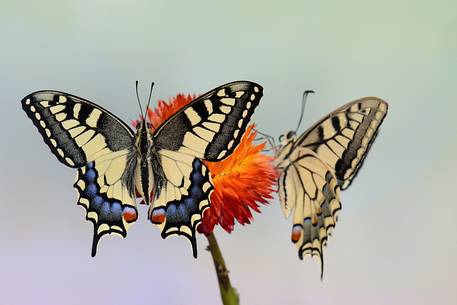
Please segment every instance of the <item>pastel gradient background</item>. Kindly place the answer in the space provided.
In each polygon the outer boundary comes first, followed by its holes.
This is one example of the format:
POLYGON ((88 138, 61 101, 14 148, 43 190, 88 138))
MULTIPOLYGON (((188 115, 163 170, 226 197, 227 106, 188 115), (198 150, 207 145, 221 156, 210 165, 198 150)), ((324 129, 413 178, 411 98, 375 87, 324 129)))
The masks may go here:
POLYGON ((290 241, 290 221, 283 219, 277 198, 255 215, 254 224, 243 227, 237 225, 232 235, 216 231, 228 265, 233 284, 239 291, 243 304, 457 304, 457 204, 456 200, 457 140, 457 6, 455 1, 220 1, 17 1, 1 0, 0 5, 1 168, 0 275, 0 304, 96 304, 100 305, 135 304, 220 304, 218 287, 206 240, 199 236, 199 259, 192 258, 190 246, 182 237, 162 240, 157 229, 146 220, 146 208, 140 207, 141 216, 125 240, 110 236, 101 239, 97 258, 89 257, 93 226, 84 220, 84 210, 75 204, 74 171, 58 163, 20 107, 21 97, 38 89, 58 89, 93 100, 127 121, 138 116, 134 87, 134 80, 141 80, 140 97, 146 98, 150 81, 156 82, 153 98, 169 98, 178 92, 201 93, 226 82, 241 79, 253 80, 265 86, 264 96, 254 118, 260 129, 275 136, 297 125, 302 90, 313 89, 304 118, 305 127, 345 102, 367 95, 380 96, 390 103, 389 113, 362 170, 349 190, 342 193, 343 209, 337 226, 326 248, 324 282, 319 279, 319 264, 316 259, 299 260, 294 246, 290 241))

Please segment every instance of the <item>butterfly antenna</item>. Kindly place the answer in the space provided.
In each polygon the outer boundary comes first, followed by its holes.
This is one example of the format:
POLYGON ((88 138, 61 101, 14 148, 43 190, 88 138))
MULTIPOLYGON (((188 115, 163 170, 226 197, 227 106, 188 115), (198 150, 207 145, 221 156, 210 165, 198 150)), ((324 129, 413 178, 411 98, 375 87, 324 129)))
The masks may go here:
POLYGON ((141 114, 143 117, 144 119, 144 115, 142 107, 140 102, 138 90, 138 82, 139 84, 138 79, 135 84, 136 90, 136 94, 138 103, 141 113, 141 114))
POLYGON ((297 127, 295 131, 295 133, 297 132, 301 124, 303 117, 306 103, 307 99, 307 96, 311 93, 316 93, 312 90, 307 90, 303 92, 302 101, 301 113, 299 121, 297 127))
POLYGON ((254 128, 254 131, 259 134, 266 138, 273 138, 273 137, 265 133, 261 132, 258 130, 254 128))
MULTIPOLYGON (((273 137, 254 128, 253 130, 257 133, 264 137, 263 138, 267 140, 274 152, 276 153, 277 149, 277 145, 276 145, 274 137, 273 137)), ((261 139, 260 137, 259 141, 261 139)))
MULTIPOLYGON (((152 93, 154 85, 154 82, 151 83, 150 91, 148 99, 148 103, 146 107, 146 112, 147 112, 150 104, 152 93)), ((147 115, 147 113, 145 114, 147 115)))

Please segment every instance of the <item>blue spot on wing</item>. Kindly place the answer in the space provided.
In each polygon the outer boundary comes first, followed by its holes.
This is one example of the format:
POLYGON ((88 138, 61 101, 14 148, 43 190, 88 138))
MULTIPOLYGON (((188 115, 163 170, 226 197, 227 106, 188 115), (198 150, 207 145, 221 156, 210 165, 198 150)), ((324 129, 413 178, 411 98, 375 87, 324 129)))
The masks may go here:
POLYGON ((176 205, 175 204, 171 204, 167 207, 166 214, 167 218, 167 222, 170 221, 174 222, 178 222, 177 217, 176 209, 176 205))
POLYGON ((84 180, 88 182, 94 182, 96 177, 96 174, 94 170, 88 170, 84 175, 84 180))
POLYGON ((110 211, 110 203, 107 201, 105 201, 102 206, 99 213, 100 215, 100 220, 104 220, 109 217, 110 211))
POLYGON ((203 195, 203 191, 201 187, 197 185, 193 185, 190 192, 191 197, 196 201, 200 201, 202 198, 204 194, 203 195))
POLYGON ((189 220, 189 215, 187 207, 184 205, 182 204, 178 206, 177 211, 177 217, 181 222, 185 222, 188 218, 189 220))
POLYGON ((113 204, 112 202, 111 208, 111 212, 112 214, 116 214, 118 215, 122 213, 122 208, 120 202, 114 202, 113 204))
POLYGON ((183 203, 186 208, 190 210, 191 209, 196 206, 194 199, 192 198, 186 198, 183 203))
POLYGON ((98 188, 96 184, 95 183, 91 183, 87 185, 84 191, 85 195, 89 198, 91 198, 95 197, 98 191, 98 188))
POLYGON ((98 210, 100 209, 102 204, 104 200, 102 197, 97 195, 97 196, 94 197, 91 201, 91 206, 94 210, 98 210))
POLYGON ((200 172, 193 172, 191 176, 191 181, 197 185, 199 185, 201 183, 204 178, 204 176, 202 176, 200 172))
POLYGON ((195 159, 193 163, 193 168, 194 172, 201 172, 202 162, 200 160, 196 159, 195 159))

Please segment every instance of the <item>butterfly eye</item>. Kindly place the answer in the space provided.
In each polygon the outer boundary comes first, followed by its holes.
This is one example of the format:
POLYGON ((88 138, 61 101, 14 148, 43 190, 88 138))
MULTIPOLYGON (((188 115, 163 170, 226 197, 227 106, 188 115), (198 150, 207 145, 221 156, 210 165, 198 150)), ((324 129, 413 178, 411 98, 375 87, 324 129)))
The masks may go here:
POLYGON ((136 128, 136 130, 140 130, 142 125, 142 121, 137 121, 136 128))
POLYGON ((290 139, 294 137, 295 136, 295 132, 293 131, 289 131, 286 136, 287 139, 290 139))

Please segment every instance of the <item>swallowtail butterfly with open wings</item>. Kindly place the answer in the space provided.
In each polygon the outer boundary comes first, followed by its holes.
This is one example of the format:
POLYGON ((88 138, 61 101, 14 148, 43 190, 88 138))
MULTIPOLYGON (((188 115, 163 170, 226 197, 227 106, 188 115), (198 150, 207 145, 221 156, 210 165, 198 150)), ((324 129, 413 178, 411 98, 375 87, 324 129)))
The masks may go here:
POLYGON ((280 137, 280 143, 277 147, 272 138, 266 135, 275 151, 276 166, 280 174, 278 181, 279 196, 282 210, 287 219, 293 210, 292 242, 297 245, 300 260, 307 254, 319 256, 321 264, 321 279, 323 274, 323 248, 326 244, 327 238, 337 221, 337 212, 341 209, 340 196, 339 192, 349 186, 359 170, 371 146, 377 135, 379 127, 387 113, 388 105, 385 101, 375 97, 367 97, 356 100, 340 107, 323 118, 299 136, 296 135, 302 119, 307 94, 314 91, 305 91, 303 98, 302 111, 299 123, 295 131, 289 131, 280 137))
POLYGON ((86 218, 95 225, 91 255, 95 257, 98 241, 104 234, 113 233, 126 237, 128 226, 137 219, 136 192, 141 195, 145 203, 149 205, 148 218, 160 227, 162 238, 175 234, 182 235, 190 240, 195 258, 197 254, 195 231, 203 216, 203 212, 210 206, 213 187, 210 174, 202 160, 217 161, 224 159, 232 153, 242 138, 251 117, 262 96, 262 87, 256 83, 245 81, 235 81, 221 86, 202 95, 180 110, 152 132, 145 116, 138 124, 135 131, 114 115, 96 104, 84 99, 67 93, 47 90, 35 92, 23 98, 22 107, 37 128, 44 140, 58 160, 68 166, 77 169, 77 179, 74 185, 79 194, 78 204, 86 209, 86 218))

